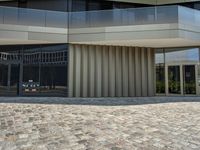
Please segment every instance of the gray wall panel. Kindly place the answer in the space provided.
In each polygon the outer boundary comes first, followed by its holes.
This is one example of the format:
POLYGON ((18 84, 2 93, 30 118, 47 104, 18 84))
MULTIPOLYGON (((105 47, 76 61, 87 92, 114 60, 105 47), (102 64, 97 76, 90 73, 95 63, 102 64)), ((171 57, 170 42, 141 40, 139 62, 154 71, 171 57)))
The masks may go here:
POLYGON ((155 96, 155 85, 154 80, 155 76, 154 65, 154 49, 147 48, 133 47, 102 46, 82 45, 70 45, 69 56, 69 97, 123 97, 146 96, 155 96))
POLYGON ((129 67, 128 60, 128 47, 123 47, 122 50, 122 74, 123 80, 122 85, 123 83, 123 90, 122 88, 123 93, 123 97, 128 97, 128 91, 129 93, 128 86, 128 82, 129 76, 128 72, 129 74, 128 69, 129 68, 128 65, 129 67))
POLYGON ((116 95, 117 97, 121 97, 122 95, 122 56, 121 58, 122 54, 122 48, 120 47, 116 47, 116 95))

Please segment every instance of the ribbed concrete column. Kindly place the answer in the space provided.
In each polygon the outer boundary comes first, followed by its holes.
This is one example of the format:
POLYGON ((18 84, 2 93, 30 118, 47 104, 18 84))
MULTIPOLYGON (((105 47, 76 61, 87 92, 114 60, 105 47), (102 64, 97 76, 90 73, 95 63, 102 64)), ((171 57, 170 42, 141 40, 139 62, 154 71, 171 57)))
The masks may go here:
POLYGON ((96 49, 96 67, 95 65, 96 71, 96 89, 95 96, 97 97, 101 97, 102 95, 102 66, 101 68, 102 64, 102 51, 100 46, 97 46, 96 49))
POLYGON ((75 83, 75 87, 74 92, 75 90, 75 95, 76 97, 80 97, 81 95, 81 82, 80 84, 81 80, 81 47, 78 45, 76 45, 75 48, 74 53, 75 51, 75 81, 74 79, 75 83))
POLYGON ((95 46, 89 46, 89 70, 88 68, 89 74, 89 97, 94 97, 95 95, 95 52, 94 54, 95 50, 95 46))
POLYGON ((128 67, 129 69, 128 64, 129 66, 128 61, 128 49, 127 47, 123 47, 122 50, 122 73, 123 81, 122 79, 123 86, 123 90, 122 88, 123 92, 123 96, 126 97, 128 97, 128 90, 129 92, 128 87, 128 78, 129 80, 128 73, 128 67))
POLYGON ((88 51, 88 46, 84 45, 82 45, 82 61, 81 59, 82 63, 82 97, 88 97, 88 53, 89 49, 88 51))
POLYGON ((141 74, 141 52, 139 48, 137 46, 135 49, 135 69, 136 73, 135 74, 136 88, 136 96, 142 96, 142 90, 141 87, 142 89, 141 84, 142 84, 141 79, 142 81, 141 74))
POLYGON ((69 47, 69 56, 68 61, 69 59, 68 64, 68 95, 69 97, 73 97, 74 96, 73 93, 74 83, 73 85, 74 79, 74 46, 70 44, 69 47))
POLYGON ((135 66, 134 66, 135 64, 134 59, 135 61, 134 49, 133 47, 129 47, 129 51, 128 56, 129 56, 128 61, 129 59, 129 66, 128 64, 129 68, 128 71, 129 69, 129 82, 128 80, 129 84, 129 96, 131 97, 135 96, 135 66))
POLYGON ((148 86, 147 79, 148 78, 147 75, 147 55, 146 50, 147 49, 143 48, 141 50, 141 64, 142 72, 141 70, 142 76, 142 81, 141 79, 142 83, 142 96, 147 96, 148 95, 148 91, 147 86, 148 86))
POLYGON ((121 97, 122 95, 122 51, 121 47, 116 47, 116 95, 117 97, 121 97))
POLYGON ((152 96, 155 94, 154 71, 154 50, 149 48, 150 49, 135 47, 130 47, 104 46, 80 45, 70 45, 69 50, 69 96, 72 97, 113 97, 118 96, 116 97, 141 96, 152 96))
POLYGON ((104 97, 108 97, 108 76, 109 70, 108 66, 109 52, 108 54, 109 48, 107 46, 103 46, 102 48, 103 52, 103 55, 102 62, 103 60, 102 65, 102 96, 104 97))
POLYGON ((114 47, 110 46, 109 49, 109 95, 110 97, 114 97, 115 95, 115 51, 114 47))

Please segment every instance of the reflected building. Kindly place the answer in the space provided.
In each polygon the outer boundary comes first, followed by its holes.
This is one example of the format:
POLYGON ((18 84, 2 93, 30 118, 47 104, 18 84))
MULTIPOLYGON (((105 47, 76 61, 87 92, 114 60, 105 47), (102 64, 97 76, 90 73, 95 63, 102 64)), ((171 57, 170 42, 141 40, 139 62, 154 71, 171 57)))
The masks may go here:
POLYGON ((200 1, 178 0, 171 1, 167 0, 68 0, 6 0, 0 2, 0 96, 53 96, 76 97, 133 97, 163 95, 200 95, 200 73, 199 58, 200 36, 199 32, 200 28, 200 1))
POLYGON ((199 54, 199 48, 175 48, 171 49, 167 48, 169 49, 158 49, 156 52, 156 80, 157 94, 166 95, 199 95, 199 88, 200 84, 199 75, 199 59, 200 61, 199 54))

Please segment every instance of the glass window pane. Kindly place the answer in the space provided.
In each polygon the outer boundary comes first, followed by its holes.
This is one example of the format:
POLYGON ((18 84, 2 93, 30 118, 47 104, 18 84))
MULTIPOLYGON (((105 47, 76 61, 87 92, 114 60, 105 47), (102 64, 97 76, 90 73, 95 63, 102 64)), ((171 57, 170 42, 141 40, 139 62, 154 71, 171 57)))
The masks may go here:
POLYGON ((156 93, 161 94, 161 93, 164 94, 165 92, 165 71, 164 56, 164 50, 162 49, 157 49, 156 52, 155 57, 156 61, 155 59, 156 65, 156 93))

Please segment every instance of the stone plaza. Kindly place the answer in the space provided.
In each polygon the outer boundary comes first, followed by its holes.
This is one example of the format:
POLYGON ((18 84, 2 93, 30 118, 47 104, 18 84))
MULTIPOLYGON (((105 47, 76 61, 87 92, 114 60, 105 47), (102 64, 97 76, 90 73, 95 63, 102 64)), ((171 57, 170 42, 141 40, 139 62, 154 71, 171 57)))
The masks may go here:
POLYGON ((15 97, 11 98, 0 98, 0 150, 169 150, 200 150, 200 98, 196 97, 183 97, 171 98, 167 97, 155 98, 133 98, 85 99, 51 98, 26 98, 15 97))

